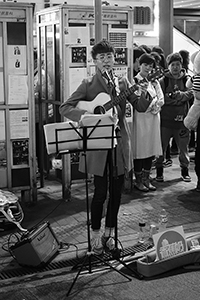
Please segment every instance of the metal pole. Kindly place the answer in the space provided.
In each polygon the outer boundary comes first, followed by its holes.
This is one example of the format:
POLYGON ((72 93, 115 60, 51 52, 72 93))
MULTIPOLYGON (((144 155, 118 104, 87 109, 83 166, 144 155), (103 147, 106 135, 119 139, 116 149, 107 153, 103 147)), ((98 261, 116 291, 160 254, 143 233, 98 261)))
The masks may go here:
POLYGON ((102 5, 101 0, 94 0, 95 2, 95 43, 98 43, 102 38, 102 5))
POLYGON ((169 55, 168 54, 173 52, 173 19, 174 21, 173 12, 173 0, 167 0, 169 1, 164 0, 160 0, 159 3, 159 46, 163 48, 165 52, 165 55, 169 55))

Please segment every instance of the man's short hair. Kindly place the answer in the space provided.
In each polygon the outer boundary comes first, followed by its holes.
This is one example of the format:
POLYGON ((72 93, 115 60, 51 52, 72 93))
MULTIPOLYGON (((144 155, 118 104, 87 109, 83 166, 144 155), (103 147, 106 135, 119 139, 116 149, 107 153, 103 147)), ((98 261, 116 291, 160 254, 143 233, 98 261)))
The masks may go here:
POLYGON ((104 39, 102 40, 93 46, 92 51, 91 49, 91 54, 93 59, 96 59, 97 54, 103 53, 107 53, 110 52, 114 54, 115 51, 113 45, 108 41, 104 39))

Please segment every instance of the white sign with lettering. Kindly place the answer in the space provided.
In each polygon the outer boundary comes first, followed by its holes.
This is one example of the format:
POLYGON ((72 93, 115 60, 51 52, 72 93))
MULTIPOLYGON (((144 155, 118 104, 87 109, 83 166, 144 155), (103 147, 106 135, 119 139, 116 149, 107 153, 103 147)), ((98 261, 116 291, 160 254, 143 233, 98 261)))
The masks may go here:
POLYGON ((183 228, 182 226, 178 226, 178 227, 168 229, 165 231, 153 235, 153 239, 156 251, 157 259, 158 260, 168 259, 172 257, 185 252, 188 251, 187 244, 185 237, 183 228))

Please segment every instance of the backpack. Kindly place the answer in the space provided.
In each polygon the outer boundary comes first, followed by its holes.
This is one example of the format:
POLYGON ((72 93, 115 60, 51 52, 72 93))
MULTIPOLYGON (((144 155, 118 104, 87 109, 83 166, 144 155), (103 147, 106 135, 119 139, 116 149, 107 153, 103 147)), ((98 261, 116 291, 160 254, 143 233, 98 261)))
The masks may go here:
MULTIPOLYGON (((169 83, 169 77, 164 76, 166 77, 164 77, 165 91, 169 83)), ((187 80, 191 77, 190 75, 186 75, 183 79, 183 83, 185 87, 186 85, 187 80)), ((193 104, 194 98, 193 96, 189 101, 189 106, 191 106, 193 104)))
MULTIPOLYGON (((164 77, 165 91, 168 86, 169 82, 169 77, 164 76, 166 77, 164 77)), ((185 87, 187 81, 190 77, 190 75, 186 75, 183 79, 183 83, 185 87)))

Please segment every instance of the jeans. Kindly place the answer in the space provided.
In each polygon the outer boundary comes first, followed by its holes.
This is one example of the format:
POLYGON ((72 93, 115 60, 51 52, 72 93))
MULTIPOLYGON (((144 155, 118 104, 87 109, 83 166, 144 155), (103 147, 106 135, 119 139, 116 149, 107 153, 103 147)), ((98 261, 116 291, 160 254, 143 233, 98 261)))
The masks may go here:
POLYGON ((167 148, 168 145, 171 137, 174 137, 176 143, 179 150, 179 159, 180 167, 183 168, 188 168, 189 166, 190 160, 188 152, 188 147, 190 138, 190 134, 189 130, 185 128, 181 129, 175 129, 171 128, 161 127, 161 139, 162 143, 163 155, 158 158, 156 163, 156 167, 158 168, 163 167, 163 163, 167 148))
POLYGON ((109 186, 109 196, 107 209, 105 222, 105 226, 109 228, 114 228, 117 224, 117 217, 120 205, 121 199, 122 190, 124 182, 124 175, 114 176, 113 171, 113 164, 112 155, 108 154, 107 162, 103 176, 94 175, 94 194, 91 205, 91 226, 92 230, 99 230, 101 227, 101 222, 103 209, 103 205, 107 197, 108 188, 109 186))

